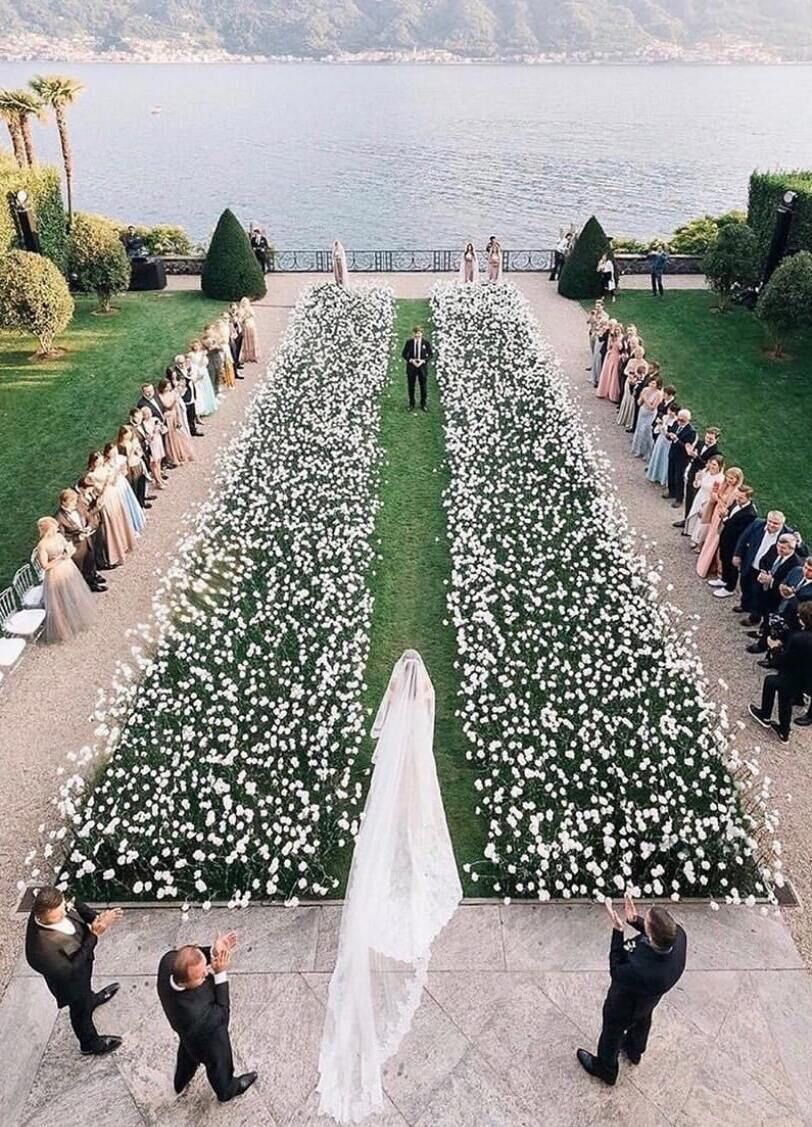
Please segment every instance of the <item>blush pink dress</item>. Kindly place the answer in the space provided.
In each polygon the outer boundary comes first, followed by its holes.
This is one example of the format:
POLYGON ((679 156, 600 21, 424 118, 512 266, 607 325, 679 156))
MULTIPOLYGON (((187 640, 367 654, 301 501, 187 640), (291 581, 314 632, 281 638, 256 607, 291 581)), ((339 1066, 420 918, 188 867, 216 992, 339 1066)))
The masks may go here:
POLYGON ((621 396, 620 392, 619 373, 621 354, 621 338, 618 337, 610 342, 601 372, 596 392, 597 397, 606 398, 615 403, 619 403, 621 396))

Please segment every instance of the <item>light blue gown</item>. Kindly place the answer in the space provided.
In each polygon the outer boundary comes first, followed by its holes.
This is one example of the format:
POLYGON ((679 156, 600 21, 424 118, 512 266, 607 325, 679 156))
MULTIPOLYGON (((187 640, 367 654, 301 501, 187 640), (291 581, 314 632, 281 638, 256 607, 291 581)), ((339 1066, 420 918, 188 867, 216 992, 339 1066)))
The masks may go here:
POLYGON ((209 372, 205 352, 198 353, 202 361, 192 360, 194 374, 199 377, 195 382, 196 394, 196 413, 201 417, 209 416, 216 412, 218 404, 209 372))
POLYGON ((645 473, 648 480, 659 483, 664 486, 668 484, 668 463, 671 444, 662 432, 657 437, 648 462, 645 473))

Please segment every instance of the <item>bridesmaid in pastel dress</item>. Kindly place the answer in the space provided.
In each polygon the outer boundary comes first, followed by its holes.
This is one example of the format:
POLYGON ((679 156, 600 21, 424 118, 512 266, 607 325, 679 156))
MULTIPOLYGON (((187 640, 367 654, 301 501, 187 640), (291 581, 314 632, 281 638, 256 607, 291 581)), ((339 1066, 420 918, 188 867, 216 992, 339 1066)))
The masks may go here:
POLYGON ((676 419, 678 407, 675 402, 671 402, 660 417, 655 426, 654 431, 656 436, 652 452, 645 473, 648 480, 659 485, 666 486, 668 482, 668 465, 670 448, 671 444, 666 436, 669 428, 676 419))
POLYGON ((105 464, 108 469, 111 485, 116 491, 122 503, 124 511, 136 537, 140 537, 145 527, 146 521, 128 477, 128 470, 127 457, 121 454, 116 443, 107 443, 103 450, 105 464))
POLYGON ((654 445, 653 426, 656 420, 658 408, 663 399, 662 380, 658 375, 649 379, 647 384, 639 396, 639 410, 631 447, 632 454, 637 457, 644 458, 647 462, 651 455, 654 445))
POLYGON ((689 536, 695 551, 699 551, 706 538, 715 505, 714 489, 718 490, 724 479, 723 462, 720 456, 713 456, 708 461, 705 467, 696 474, 695 479, 698 488, 683 529, 683 535, 689 536))
POLYGON ((222 355, 221 379, 223 388, 232 388, 236 386, 236 374, 231 351, 230 338, 230 322, 226 315, 214 322, 213 327, 214 337, 218 344, 222 355))
POLYGON ((714 505, 703 544, 697 560, 696 571, 700 577, 705 578, 713 571, 718 574, 718 552, 721 522, 733 502, 737 492, 744 479, 743 471, 737 467, 731 467, 725 472, 724 481, 715 485, 710 496, 714 505))
POLYGON ((249 298, 243 297, 239 303, 243 326, 243 332, 242 359, 247 362, 257 362, 259 358, 258 336, 252 306, 249 298))
POLYGON ((610 328, 610 320, 605 312, 601 308, 601 316, 596 320, 595 337, 592 361, 591 378, 593 386, 597 389, 608 345, 608 336, 610 328))
MULTIPOLYGON (((641 355, 632 357, 627 364, 622 397, 616 420, 618 425, 622 426, 630 433, 633 429, 635 414, 635 393, 640 382, 645 379, 648 373, 648 365, 641 355)), ((635 349, 637 353, 642 353, 642 349, 635 349)))
POLYGON ((48 643, 67 641, 91 625, 95 614, 92 594, 79 569, 72 559, 75 549, 61 533, 56 520, 51 517, 43 517, 36 523, 40 539, 34 553, 38 564, 43 573, 45 619, 44 628, 44 640, 48 643))
POLYGON ((191 344, 187 359, 190 371, 190 376, 195 382, 197 397, 196 406, 197 414, 201 417, 209 416, 216 412, 218 404, 211 378, 209 373, 207 355, 200 340, 194 340, 191 344))
POLYGON ((90 454, 87 468, 89 476, 97 493, 101 524, 103 528, 109 563, 113 569, 123 563, 128 553, 135 548, 136 542, 133 526, 125 510, 120 496, 115 486, 116 469, 105 464, 102 452, 96 451, 90 454))
POLYGON ((502 280, 502 250, 501 245, 495 236, 491 236, 486 248, 487 268, 487 278, 489 282, 498 283, 502 280))
POLYGON ((469 241, 466 245, 462 255, 460 267, 460 280, 464 283, 471 284, 477 281, 479 272, 477 255, 473 243, 469 241))
POLYGON ((177 391, 164 378, 158 385, 158 398, 164 410, 164 416, 167 429, 164 439, 168 458, 177 465, 195 460, 190 440, 181 425, 178 408, 183 406, 177 391))
POLYGON ((608 345, 596 392, 597 397, 606 398, 615 403, 620 401, 619 374, 619 368, 623 334, 622 326, 613 319, 609 324, 609 332, 608 345))

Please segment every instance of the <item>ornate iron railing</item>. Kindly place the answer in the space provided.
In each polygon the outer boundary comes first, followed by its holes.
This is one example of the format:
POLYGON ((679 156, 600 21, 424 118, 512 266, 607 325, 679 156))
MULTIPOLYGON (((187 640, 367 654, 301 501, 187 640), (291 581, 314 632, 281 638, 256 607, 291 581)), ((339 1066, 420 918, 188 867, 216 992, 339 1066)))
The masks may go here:
MULTIPOLYGON (((374 273, 415 272, 446 273, 459 272, 462 250, 357 250, 347 249, 346 253, 349 270, 353 272, 374 273)), ((269 268, 276 272, 288 272, 329 273, 333 270, 332 251, 327 250, 276 250, 269 268)), ((550 271, 553 259, 553 251, 544 249, 528 250, 502 250, 503 272, 550 271)), ((484 265, 484 254, 480 252, 480 265, 484 265)))

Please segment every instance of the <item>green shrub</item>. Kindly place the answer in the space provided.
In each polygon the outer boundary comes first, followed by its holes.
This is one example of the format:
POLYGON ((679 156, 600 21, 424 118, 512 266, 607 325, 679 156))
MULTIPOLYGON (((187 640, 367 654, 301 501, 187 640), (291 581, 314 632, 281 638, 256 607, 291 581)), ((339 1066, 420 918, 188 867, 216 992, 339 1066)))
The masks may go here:
POLYGON ((656 238, 645 241, 638 240, 631 237, 621 236, 613 236, 611 242, 613 253, 647 255, 661 240, 656 238))
POLYGON ((15 250, 0 256, 0 326, 5 329, 32 334, 38 339, 42 357, 52 352, 54 338, 66 329, 73 315, 74 303, 64 277, 51 260, 38 254, 15 250))
POLYGON ((718 294, 718 308, 724 312, 729 306, 731 294, 735 287, 752 287, 758 280, 760 270, 758 246, 754 232, 747 224, 734 221, 723 224, 719 229, 716 239, 703 259, 702 268, 710 286, 718 294))
MULTIPOLYGON (((193 253, 193 244, 184 228, 173 225, 160 224, 151 227, 147 226, 135 226, 135 231, 143 240, 148 253, 155 256, 172 255, 184 256, 193 253)), ((119 237, 122 241, 128 233, 128 227, 119 225, 118 232, 119 237)))
POLYGON ((756 309, 757 314, 764 323, 773 341, 776 357, 781 357, 787 337, 798 330, 812 326, 812 252, 802 251, 784 260, 775 271, 760 296, 756 309))
POLYGON ((0 253, 19 247, 19 242, 8 195, 24 190, 28 192, 43 252, 49 258, 64 272, 67 265, 67 219, 62 199, 60 174, 56 168, 44 166, 22 169, 7 155, 0 155, 0 253))
POLYGON ((676 254, 701 255, 705 254, 714 242, 718 234, 719 227, 716 219, 711 216, 706 216, 693 219, 675 229, 669 244, 671 251, 676 254))
POLYGON ((78 290, 85 292, 95 292, 99 300, 99 311, 106 312, 110 310, 112 295, 126 291, 130 285, 131 267, 116 227, 112 221, 100 216, 77 213, 74 217, 69 244, 69 268, 71 279, 78 290))
POLYGON ((245 296, 254 299, 264 296, 266 292, 265 278, 251 248, 247 234, 233 213, 227 208, 222 214, 212 237, 204 265, 201 282, 203 292, 210 298, 227 301, 236 301, 245 296))
POLYGON ((597 271, 597 265, 603 255, 610 251, 611 247, 609 240, 596 218, 592 216, 579 234, 572 250, 566 260, 559 278, 558 291, 564 297, 581 300, 600 296, 603 289, 602 280, 597 271))
POLYGON ((790 254, 803 250, 812 251, 812 171, 753 172, 750 179, 748 209, 748 222, 755 232, 762 258, 766 255, 771 242, 775 221, 776 209, 786 191, 790 190, 796 193, 795 212, 790 229, 787 249, 790 254))

